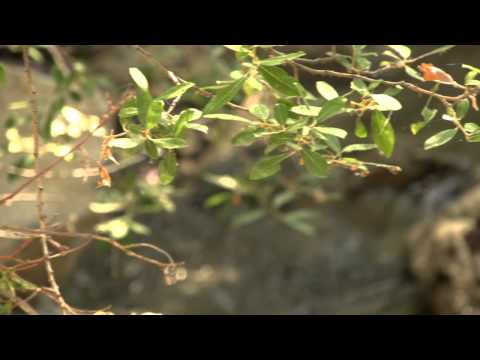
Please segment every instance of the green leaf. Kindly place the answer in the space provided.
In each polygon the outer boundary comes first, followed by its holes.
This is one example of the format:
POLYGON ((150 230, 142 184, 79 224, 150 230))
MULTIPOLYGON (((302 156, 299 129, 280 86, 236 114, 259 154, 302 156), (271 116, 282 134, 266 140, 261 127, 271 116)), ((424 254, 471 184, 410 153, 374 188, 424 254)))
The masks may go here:
POLYGON ((3 65, 1 63, 0 66, 0 84, 1 86, 4 82, 5 84, 6 77, 6 73, 3 65))
POLYGON ((473 133, 480 132, 480 126, 478 124, 472 123, 467 123, 464 125, 464 129, 469 133, 473 133))
POLYGON ((324 134, 329 134, 343 139, 349 134, 344 130, 339 128, 329 127, 317 127, 319 126, 315 127, 316 130, 324 134))
POLYGON ((186 82, 188 83, 183 83, 175 86, 165 91, 163 94, 156 98, 156 99, 161 100, 166 100, 182 96, 182 95, 195 85, 194 83, 186 82))
POLYGON ((421 75, 413 68, 409 66, 405 66, 405 70, 406 74, 413 78, 417 79, 418 80, 423 81, 423 79, 421 75))
POLYGON ((318 92, 321 96, 327 100, 331 100, 338 97, 339 95, 335 88, 326 82, 322 81, 317 81, 316 84, 316 88, 318 92))
POLYGON ((359 138, 366 138, 368 135, 368 131, 360 117, 359 116, 356 120, 355 127, 355 135, 359 138))
POLYGON ((309 173, 318 177, 326 177, 327 173, 327 169, 328 167, 327 162, 321 154, 304 149, 302 153, 303 158, 305 166, 309 173))
POLYGON ((357 92, 361 95, 364 96, 368 94, 369 92, 366 83, 362 80, 358 79, 354 79, 351 83, 350 88, 351 86, 351 89, 357 92))
POLYGON ((188 123, 184 126, 186 126, 186 128, 194 130, 201 132, 205 134, 208 134, 208 130, 209 130, 208 126, 202 124, 192 123, 188 123))
POLYGON ((296 52, 288 54, 278 56, 258 61, 258 65, 271 66, 280 65, 289 61, 296 60, 294 59, 300 58, 306 55, 304 51, 298 51, 300 52, 296 52))
POLYGON ((284 125, 288 119, 289 115, 289 107, 286 105, 282 103, 277 103, 274 108, 274 117, 280 124, 284 125))
POLYGON ((151 231, 150 228, 138 222, 132 221, 130 223, 130 230, 135 233, 138 234, 147 236, 151 235, 151 231))
POLYGON ((372 114, 372 119, 371 125, 372 129, 372 135, 375 143, 378 147, 381 152, 388 158, 392 155, 394 147, 395 141, 395 135, 394 130, 389 120, 385 117, 381 111, 375 110, 372 114))
POLYGON ((124 149, 129 149, 137 147, 141 142, 137 140, 134 140, 130 138, 115 138, 110 141, 110 145, 113 147, 124 149))
POLYGON ((265 66, 261 65, 258 69, 260 74, 269 85, 275 90, 284 95, 289 96, 300 96, 300 92, 295 84, 296 80, 290 76, 288 74, 285 70, 277 67, 265 66))
POLYGON ((212 113, 219 110, 226 104, 232 100, 242 88, 246 78, 246 76, 234 81, 229 85, 223 89, 217 92, 215 96, 208 102, 203 111, 206 114, 212 113))
POLYGON ((147 119, 146 126, 148 129, 152 129, 156 127, 160 124, 164 107, 164 103, 162 100, 154 99, 150 104, 147 115, 147 119))
POLYGON ((438 111, 437 109, 431 109, 425 106, 422 110, 421 114, 423 118, 423 121, 419 122, 413 123, 410 127, 412 134, 416 135, 421 130, 431 121, 434 119, 438 111))
POLYGON ((177 164, 176 159, 176 155, 174 151, 170 151, 165 154, 164 158, 160 161, 159 168, 159 175, 160 181, 162 185, 167 185, 171 183, 174 179, 176 175, 176 168, 177 164))
POLYGON ((329 134, 324 134, 320 132, 315 129, 313 129, 314 131, 313 132, 316 137, 322 140, 336 153, 340 153, 341 149, 341 147, 340 143, 336 137, 329 134))
POLYGON ((406 46, 402 45, 387 45, 400 55, 403 59, 408 59, 411 55, 411 49, 406 46))
POLYGON ((146 92, 148 92, 149 84, 147 79, 144 75, 138 68, 132 67, 133 68, 129 68, 129 73, 131 77, 139 88, 146 92))
POLYGON ((119 113, 119 117, 122 119, 125 119, 133 117, 138 116, 138 109, 135 107, 125 107, 121 109, 119 113))
POLYGON ((315 227, 311 223, 314 219, 315 213, 311 211, 307 210, 295 210, 283 216, 283 222, 290 227, 295 230, 307 236, 312 236, 315 232, 315 227))
POLYGON ((217 207, 231 200, 232 196, 231 192, 221 192, 212 195, 208 197, 204 203, 204 207, 206 208, 210 208, 217 207))
POLYGON ((226 114, 209 114, 204 116, 205 118, 212 119, 222 120, 229 121, 236 121, 245 123, 252 124, 253 122, 247 119, 236 115, 226 114))
POLYGON ((150 139, 150 141, 156 144, 161 146, 162 148, 169 149, 173 149, 182 148, 187 146, 187 144, 185 140, 177 137, 178 138, 168 138, 154 139, 150 139))
POLYGON ((286 159, 291 155, 287 154, 278 154, 280 155, 265 156, 255 163, 250 172, 250 180, 258 180, 266 178, 271 176, 275 174, 280 171, 281 168, 280 163, 286 159))
POLYGON ((429 51, 429 55, 432 55, 442 53, 447 51, 456 46, 457 45, 447 45, 440 47, 430 52, 429 51))
POLYGON ((374 149, 378 148, 377 147, 377 145, 373 144, 354 144, 346 146, 343 150, 342 148, 342 153, 356 152, 359 151, 366 151, 374 149))
POLYGON ((294 106, 290 108, 290 111, 296 114, 304 116, 309 116, 314 117, 319 115, 322 109, 321 107, 313 106, 301 105, 297 105, 299 106, 294 106))
POLYGON ((154 142, 150 141, 151 140, 146 140, 144 144, 147 155, 153 160, 156 160, 159 156, 157 147, 154 142))
POLYGON ((469 110, 470 104, 469 100, 467 99, 463 99, 455 104, 455 111, 458 118, 459 119, 463 119, 467 114, 469 110))
POLYGON ((334 116, 344 112, 345 107, 346 103, 346 99, 342 97, 338 97, 332 100, 331 100, 324 103, 317 117, 318 122, 319 121, 323 121, 334 116))
POLYGON ((181 112, 175 126, 175 137, 177 137, 181 134, 183 129, 185 128, 187 123, 191 121, 195 117, 195 113, 192 109, 188 109, 181 112))
POLYGON ((442 131, 427 139, 424 144, 424 148, 425 150, 429 150, 431 149, 445 144, 454 138, 458 131, 457 127, 454 129, 450 129, 442 131))
POLYGON ((268 107, 262 104, 258 104, 254 105, 249 108, 249 112, 253 115, 263 120, 267 120, 270 114, 268 107))
POLYGON ((141 122, 145 127, 147 124, 147 119, 150 107, 152 100, 151 96, 148 92, 141 89, 137 89, 137 95, 136 99, 137 101, 138 115, 141 122))
POLYGON ((371 94, 371 96, 376 103, 378 104, 376 108, 380 111, 396 111, 401 110, 402 106, 399 101, 394 98, 391 96, 384 94, 371 94))
POLYGON ((465 82, 465 85, 469 86, 473 86, 480 87, 480 80, 471 79, 473 80, 469 80, 465 82))
POLYGON ((257 140, 257 136, 256 138, 255 135, 256 129, 247 129, 235 135, 232 140, 233 145, 240 146, 248 146, 250 145, 257 140))
POLYGON ((261 209, 255 209, 257 210, 252 210, 236 216, 232 223, 233 226, 238 227, 247 225, 259 220, 265 216, 266 214, 265 210, 261 209))
POLYGON ((265 150, 265 154, 268 154, 280 146, 285 145, 289 145, 289 143, 293 141, 295 136, 294 134, 282 132, 282 133, 272 135, 269 140, 269 144, 265 150))

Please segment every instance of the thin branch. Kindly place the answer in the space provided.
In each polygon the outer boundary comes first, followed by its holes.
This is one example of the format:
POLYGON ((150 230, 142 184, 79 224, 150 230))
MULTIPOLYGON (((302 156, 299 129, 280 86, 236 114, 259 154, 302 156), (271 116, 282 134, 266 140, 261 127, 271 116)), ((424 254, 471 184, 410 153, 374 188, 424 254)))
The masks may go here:
MULTIPOLYGON (((34 146, 33 152, 34 158, 35 171, 38 176, 40 171, 39 152, 39 121, 37 101, 36 97, 37 93, 33 81, 29 56, 28 54, 29 46, 23 46, 22 48, 24 67, 30 92, 30 104, 32 115, 32 130, 34 146)), ((47 258, 44 263, 49 283, 55 294, 59 305, 63 314, 67 314, 71 313, 68 305, 65 301, 60 291, 59 286, 56 280, 51 262, 48 258, 49 254, 48 241, 48 236, 44 235, 41 235, 41 243, 43 255, 47 258)), ((36 177, 37 185, 37 214, 40 227, 42 230, 46 229, 46 218, 43 211, 43 180, 41 176, 36 177)))
MULTIPOLYGON (((150 61, 156 64, 160 69, 166 73, 173 82, 177 85, 181 83, 186 83, 186 81, 171 71, 167 68, 156 58, 149 52, 140 46, 138 45, 131 45, 135 50, 145 58, 150 61)), ((202 89, 196 85, 192 87, 201 95, 205 97, 209 98, 213 96, 213 94, 206 90, 202 89)), ((229 102, 226 104, 232 108, 237 109, 248 112, 248 108, 236 104, 231 102, 229 102)))

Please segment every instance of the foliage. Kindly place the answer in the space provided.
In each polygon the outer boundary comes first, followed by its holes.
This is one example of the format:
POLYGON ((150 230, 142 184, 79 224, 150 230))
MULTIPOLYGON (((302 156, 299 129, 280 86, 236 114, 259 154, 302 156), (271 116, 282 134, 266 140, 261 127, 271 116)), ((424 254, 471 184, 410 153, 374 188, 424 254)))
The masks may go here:
MULTIPOLYGON (((134 47, 146 60, 154 63, 161 74, 172 81, 172 86, 160 92, 153 91, 152 81, 139 66, 124 70, 129 74, 133 87, 117 105, 111 104, 110 109, 118 115, 121 131, 108 133, 103 118, 83 114, 74 105, 84 97, 97 94, 100 83, 91 79, 84 64, 77 62, 62 70, 58 63, 53 66, 51 74, 56 84, 56 91, 46 112, 41 117, 42 154, 49 153, 68 162, 80 155, 76 146, 84 133, 102 138, 102 150, 96 158, 99 193, 99 200, 89 206, 92 212, 113 215, 94 229, 128 245, 131 235, 148 235, 151 231, 136 219, 138 215, 148 212, 174 211, 175 179, 182 175, 178 168, 183 150, 189 147, 191 138, 210 134, 221 123, 242 128, 231 139, 233 146, 258 148, 261 143, 263 151, 247 169, 242 169, 235 175, 205 174, 205 180, 221 188, 205 200, 205 208, 231 208, 233 227, 249 224, 271 215, 291 228, 308 236, 316 232, 312 223, 315 213, 292 205, 298 197, 315 195, 321 203, 334 195, 322 193, 314 186, 330 175, 332 167, 347 169, 360 176, 368 176, 372 167, 380 167, 397 174, 401 169, 389 160, 395 157, 396 128, 404 107, 398 95, 407 90, 425 97, 425 105, 419 111, 419 120, 411 125, 411 133, 418 136, 439 114, 446 128, 424 140, 424 150, 430 150, 446 144, 460 134, 468 142, 480 142, 480 125, 464 121, 472 110, 478 111, 476 97, 480 91, 479 68, 465 64, 461 66, 467 72, 462 82, 455 80, 447 73, 431 64, 419 63, 426 57, 434 57, 451 49, 452 45, 442 46, 425 54, 415 55, 410 47, 403 45, 386 45, 382 52, 372 50, 366 45, 352 45, 349 53, 339 53, 334 46, 321 63, 337 63, 345 70, 337 71, 315 67, 316 60, 308 58, 305 51, 287 52, 283 45, 224 45, 236 61, 229 78, 207 85, 184 80, 168 69, 143 48, 134 47), (149 159, 153 169, 140 181, 132 178, 117 182, 110 177, 112 163, 119 166, 137 157, 149 159), (286 184, 284 174, 291 166, 302 174, 293 187, 286 184), (300 71, 317 77, 314 90, 309 91, 299 76, 300 71), (374 163, 361 160, 364 151, 376 151, 386 162, 374 163), (396 81, 385 80, 382 74, 401 69, 404 79, 396 81), (343 79, 349 83, 347 91, 333 86, 331 78, 343 79), (195 96, 201 99, 197 106, 183 105, 185 98, 195 96), (439 92, 440 85, 454 89, 459 95, 445 95, 439 92), (245 100, 255 97, 262 100, 251 104, 245 100), (347 122, 355 125, 351 132, 347 122)), ((33 121, 30 115, 19 115, 19 110, 28 108, 28 102, 24 101, 10 105, 11 114, 5 125, 7 143, 4 152, 20 155, 12 166, 18 169, 32 168, 35 161, 32 157, 35 140, 29 135, 22 135, 24 125, 33 121)), ((35 61, 44 61, 44 52, 49 46, 29 46, 27 55, 35 61)), ((8 74, 0 64, 0 87, 8 78, 8 74)), ((175 275, 165 271, 167 283, 175 283, 175 275)), ((90 175, 86 169, 82 174, 87 180, 90 175)), ((11 46, 12 51, 20 51, 21 47, 11 46)))

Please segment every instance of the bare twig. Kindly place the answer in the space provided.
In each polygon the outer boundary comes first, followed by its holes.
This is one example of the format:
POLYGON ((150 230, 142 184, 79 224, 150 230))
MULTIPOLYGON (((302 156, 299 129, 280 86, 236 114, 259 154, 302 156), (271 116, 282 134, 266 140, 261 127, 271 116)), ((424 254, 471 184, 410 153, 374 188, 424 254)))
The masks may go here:
MULTIPOLYGON (((40 171, 39 152, 39 122, 38 109, 36 97, 37 93, 33 81, 29 56, 28 53, 29 46, 23 46, 23 58, 25 71, 30 92, 30 104, 32 115, 32 130, 34 146, 34 150, 33 151, 36 175, 38 175, 40 171)), ((48 258, 49 254, 48 243, 48 236, 41 234, 41 243, 43 255, 46 257, 45 262, 45 269, 49 283, 56 296, 56 300, 61 309, 63 314, 70 314, 71 311, 68 305, 65 301, 60 291, 59 286, 56 280, 51 262, 48 258)), ((46 229, 46 218, 43 211, 43 180, 41 176, 36 177, 37 185, 37 214, 39 223, 42 230, 46 229)))

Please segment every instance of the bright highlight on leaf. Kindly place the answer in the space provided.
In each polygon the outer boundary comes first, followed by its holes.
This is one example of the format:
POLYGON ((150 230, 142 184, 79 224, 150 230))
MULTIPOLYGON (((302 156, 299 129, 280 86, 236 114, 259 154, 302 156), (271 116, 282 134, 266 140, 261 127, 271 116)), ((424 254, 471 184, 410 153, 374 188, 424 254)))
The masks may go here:
POLYGON ((148 81, 142 72, 137 68, 133 68, 135 67, 129 69, 129 71, 130 75, 138 87, 145 91, 148 91, 149 85, 148 81))

